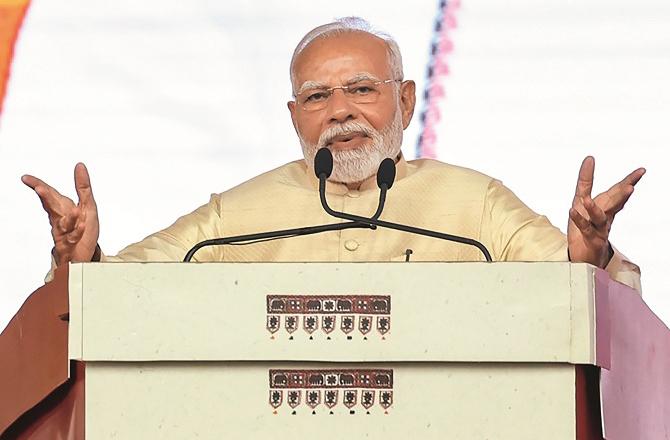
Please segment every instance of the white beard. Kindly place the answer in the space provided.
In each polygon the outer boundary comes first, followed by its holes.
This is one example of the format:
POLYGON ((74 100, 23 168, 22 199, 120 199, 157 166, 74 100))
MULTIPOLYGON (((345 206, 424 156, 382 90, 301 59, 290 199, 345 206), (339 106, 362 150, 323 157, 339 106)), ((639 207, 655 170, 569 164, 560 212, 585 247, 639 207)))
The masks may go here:
POLYGON ((330 149, 333 156, 333 170, 329 180, 346 184, 359 183, 376 174, 379 165, 383 159, 388 158, 395 159, 400 152, 402 141, 403 132, 401 112, 397 110, 391 123, 380 131, 378 131, 366 124, 354 121, 348 121, 342 124, 330 127, 322 133, 316 145, 309 144, 303 139, 302 135, 298 133, 304 156, 309 168, 313 169, 315 155, 319 149, 328 145, 334 137, 354 133, 363 133, 371 139, 360 147, 344 150, 336 150, 330 149))

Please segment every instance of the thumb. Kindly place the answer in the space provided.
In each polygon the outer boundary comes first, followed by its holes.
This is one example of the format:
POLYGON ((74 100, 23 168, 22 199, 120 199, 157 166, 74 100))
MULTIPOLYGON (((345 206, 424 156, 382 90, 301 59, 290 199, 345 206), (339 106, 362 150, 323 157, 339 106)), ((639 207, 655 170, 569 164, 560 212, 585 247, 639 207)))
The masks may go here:
POLYGON ((85 165, 80 162, 75 167, 74 173, 75 185, 76 190, 79 200, 79 204, 88 204, 94 202, 89 173, 85 165))

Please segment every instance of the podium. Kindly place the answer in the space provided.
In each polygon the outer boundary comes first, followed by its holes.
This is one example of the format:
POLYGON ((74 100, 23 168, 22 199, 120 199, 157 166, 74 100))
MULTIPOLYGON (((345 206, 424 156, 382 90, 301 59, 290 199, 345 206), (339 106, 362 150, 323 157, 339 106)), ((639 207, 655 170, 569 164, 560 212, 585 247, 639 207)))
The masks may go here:
POLYGON ((670 431, 670 333, 633 290, 610 280, 605 272, 585 264, 551 263, 99 263, 73 264, 27 300, 0 338, 0 384, 4 391, 0 411, 0 430, 5 438, 132 439, 310 438, 431 439, 664 439, 670 431))

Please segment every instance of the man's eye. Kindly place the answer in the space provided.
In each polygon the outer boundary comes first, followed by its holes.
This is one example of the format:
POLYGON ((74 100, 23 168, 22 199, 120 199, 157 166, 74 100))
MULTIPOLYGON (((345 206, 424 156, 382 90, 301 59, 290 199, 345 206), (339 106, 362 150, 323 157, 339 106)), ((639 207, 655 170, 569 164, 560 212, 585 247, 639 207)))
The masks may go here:
POLYGON ((365 85, 360 85, 362 86, 357 86, 352 89, 350 93, 357 95, 366 95, 371 93, 375 91, 372 87, 365 85))
POLYGON ((305 100, 307 102, 317 102, 325 100, 328 96, 326 92, 316 92, 309 94, 305 100))

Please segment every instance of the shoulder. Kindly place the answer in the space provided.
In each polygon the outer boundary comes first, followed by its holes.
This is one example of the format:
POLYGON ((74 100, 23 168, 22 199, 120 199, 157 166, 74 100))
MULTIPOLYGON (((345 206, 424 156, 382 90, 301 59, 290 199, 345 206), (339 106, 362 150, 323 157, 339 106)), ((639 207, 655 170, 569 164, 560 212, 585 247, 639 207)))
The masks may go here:
POLYGON ((221 193, 212 195, 212 199, 218 199, 219 203, 234 204, 243 204, 260 195, 265 199, 293 190, 298 190, 303 189, 309 184, 306 173, 306 167, 303 160, 297 160, 283 165, 254 177, 221 193))
POLYGON ((432 159, 416 159, 408 162, 408 177, 424 182, 431 182, 442 185, 457 185, 463 189, 476 189, 485 191, 491 185, 499 181, 483 173, 472 169, 451 164, 432 159))
POLYGON ((439 193, 454 198, 473 200, 478 200, 486 204, 489 209, 499 208, 506 209, 528 208, 516 195, 513 191, 504 185, 501 180, 492 177, 479 171, 430 159, 419 159, 410 163, 416 167, 415 175, 421 175, 421 180, 435 188, 439 188, 439 193))

